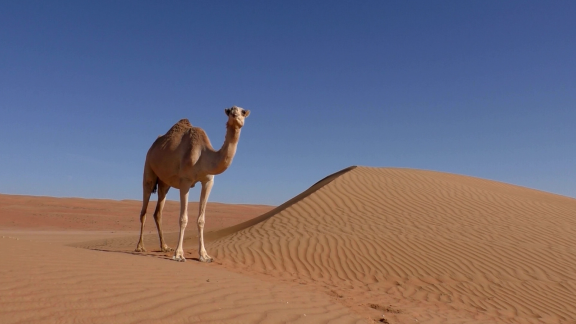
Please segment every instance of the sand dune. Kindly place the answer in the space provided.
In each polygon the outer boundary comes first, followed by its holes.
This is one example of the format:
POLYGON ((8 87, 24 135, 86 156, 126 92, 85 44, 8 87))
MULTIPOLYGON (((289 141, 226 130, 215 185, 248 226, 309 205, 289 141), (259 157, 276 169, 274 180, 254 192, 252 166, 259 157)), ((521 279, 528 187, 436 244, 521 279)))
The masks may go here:
POLYGON ((217 239, 207 245, 210 252, 229 267, 318 285, 328 292, 334 290, 346 305, 358 311, 367 305, 394 305, 400 313, 392 311, 387 314, 389 320, 404 322, 414 319, 444 322, 474 321, 524 323, 576 323, 576 200, 530 189, 476 178, 428 171, 358 167, 331 178, 330 182, 260 218, 260 222, 250 221, 245 228, 217 239))

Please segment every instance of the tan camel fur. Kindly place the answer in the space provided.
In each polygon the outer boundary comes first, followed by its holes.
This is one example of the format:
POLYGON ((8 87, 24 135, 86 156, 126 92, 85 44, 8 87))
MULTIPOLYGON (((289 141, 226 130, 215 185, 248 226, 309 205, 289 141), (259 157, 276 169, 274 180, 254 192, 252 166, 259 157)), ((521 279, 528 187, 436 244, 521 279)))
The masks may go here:
POLYGON ((180 189, 180 231, 178 244, 173 259, 179 261, 185 261, 183 246, 184 233, 188 220, 187 210, 189 189, 199 181, 202 185, 197 223, 199 243, 199 261, 204 262, 211 262, 212 258, 206 252, 203 237, 206 204, 214 181, 214 176, 223 172, 230 166, 236 151, 241 129, 250 111, 234 106, 224 110, 228 117, 224 145, 217 151, 213 148, 206 133, 201 128, 193 127, 187 119, 182 119, 177 123, 164 135, 157 138, 147 153, 144 169, 143 182, 143 203, 140 216, 141 224, 141 235, 135 252, 144 252, 143 236, 147 207, 151 194, 158 188, 158 200, 154 214, 162 252, 172 251, 164 241, 161 222, 162 218, 162 212, 169 187, 180 189))

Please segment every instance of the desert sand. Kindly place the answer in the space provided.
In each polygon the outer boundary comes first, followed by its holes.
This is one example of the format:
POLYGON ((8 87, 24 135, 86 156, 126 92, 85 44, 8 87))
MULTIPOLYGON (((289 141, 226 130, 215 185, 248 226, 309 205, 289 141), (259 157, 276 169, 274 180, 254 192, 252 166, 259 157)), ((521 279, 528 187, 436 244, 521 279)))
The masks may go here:
MULTIPOLYGON (((208 264, 197 262, 196 226, 188 226, 185 248, 188 263, 170 261, 171 253, 160 253, 153 217, 148 216, 145 254, 132 252, 138 240, 139 220, 139 202, 0 195, 0 323, 85 323, 409 323, 576 323, 576 199, 494 181, 439 172, 393 168, 350 167, 327 177, 279 207, 208 203, 206 248, 216 261, 208 264)), ((164 214, 165 232, 177 231, 178 202, 168 202, 164 214)), ((174 248, 178 234, 168 234, 167 243, 174 248)))

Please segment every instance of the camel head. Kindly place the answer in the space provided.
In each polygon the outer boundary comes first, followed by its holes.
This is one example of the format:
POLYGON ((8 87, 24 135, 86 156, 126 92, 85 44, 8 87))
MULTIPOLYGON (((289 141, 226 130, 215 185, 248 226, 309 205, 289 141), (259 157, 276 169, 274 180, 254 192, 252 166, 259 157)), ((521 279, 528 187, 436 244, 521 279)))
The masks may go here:
POLYGON ((225 110, 226 115, 228 116, 228 120, 227 124, 231 126, 235 126, 241 128, 244 124, 245 118, 249 116, 250 112, 249 110, 246 110, 240 107, 234 106, 233 107, 226 109, 225 110))

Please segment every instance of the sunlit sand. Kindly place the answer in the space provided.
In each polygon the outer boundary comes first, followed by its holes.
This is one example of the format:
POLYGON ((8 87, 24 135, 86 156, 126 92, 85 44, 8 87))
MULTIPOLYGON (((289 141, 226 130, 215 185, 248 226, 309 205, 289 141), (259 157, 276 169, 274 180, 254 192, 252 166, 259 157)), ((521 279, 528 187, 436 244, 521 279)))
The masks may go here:
MULTIPOLYGON (((196 231, 190 228, 184 241, 185 254, 192 262, 180 263, 169 260, 173 253, 159 251, 156 228, 150 225, 146 240, 151 249, 144 253, 133 253, 139 237, 139 202, 0 195, 1 228, 0 259, 0 323, 32 322, 169 323, 387 323, 575 323, 576 314, 576 199, 483 179, 437 172, 394 168, 350 167, 327 177, 279 207, 208 203, 205 240, 215 262, 208 264, 193 261, 198 256, 196 231)), ((167 202, 164 214, 166 241, 174 246, 178 238, 178 202, 167 202)))

